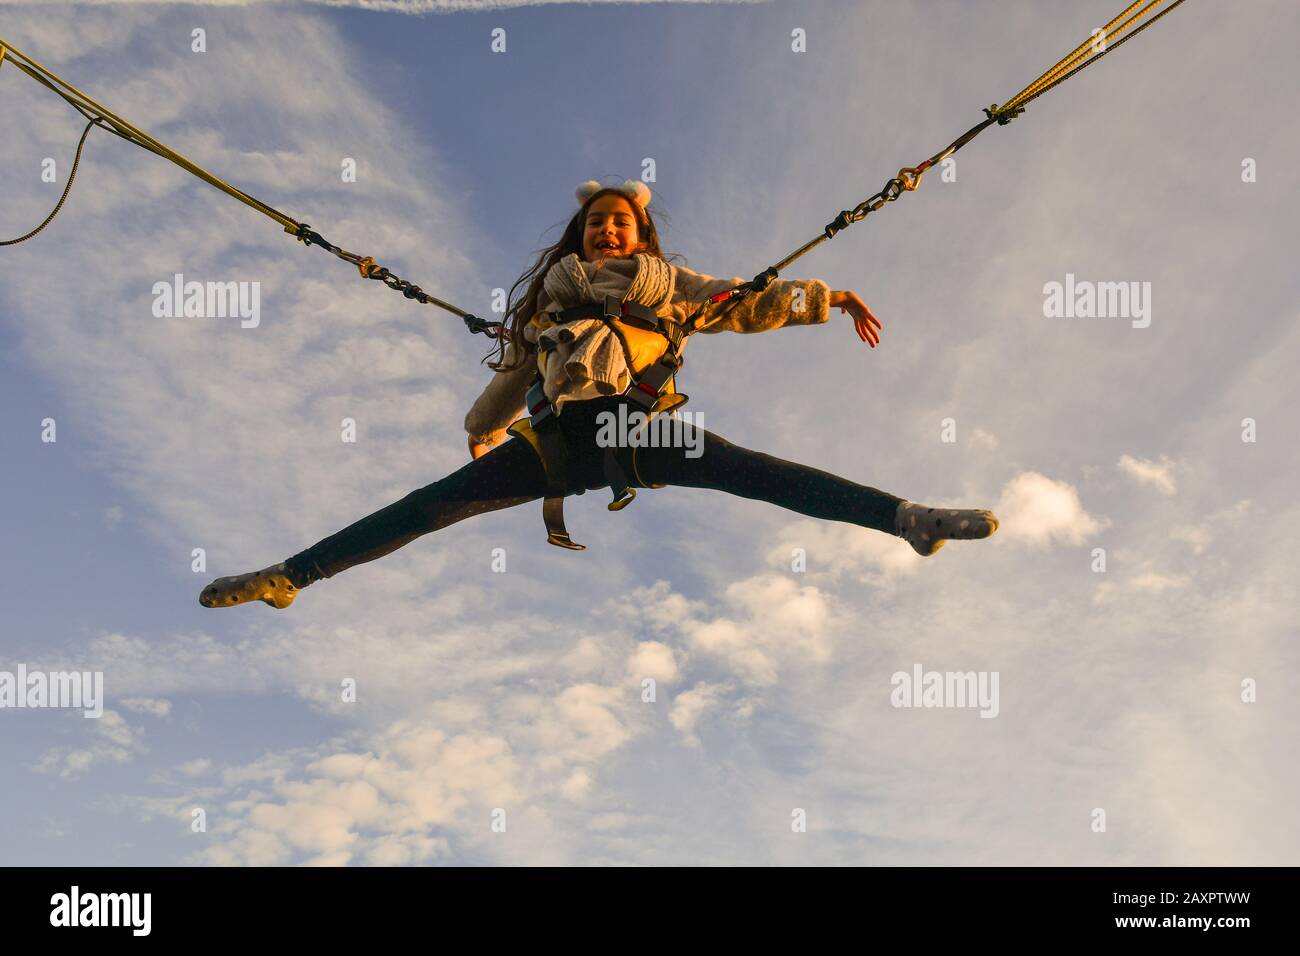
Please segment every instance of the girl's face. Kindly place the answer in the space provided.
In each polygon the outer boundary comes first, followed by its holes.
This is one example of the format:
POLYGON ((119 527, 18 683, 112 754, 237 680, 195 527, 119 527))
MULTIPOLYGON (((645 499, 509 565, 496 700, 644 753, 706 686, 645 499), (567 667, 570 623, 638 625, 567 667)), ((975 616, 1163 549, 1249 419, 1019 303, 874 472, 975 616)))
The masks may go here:
POLYGON ((638 240, 638 227, 631 203, 628 199, 612 194, 607 194, 600 197, 588 207, 583 234, 583 256, 586 261, 597 261, 606 257, 628 257, 644 249, 645 244, 638 240))

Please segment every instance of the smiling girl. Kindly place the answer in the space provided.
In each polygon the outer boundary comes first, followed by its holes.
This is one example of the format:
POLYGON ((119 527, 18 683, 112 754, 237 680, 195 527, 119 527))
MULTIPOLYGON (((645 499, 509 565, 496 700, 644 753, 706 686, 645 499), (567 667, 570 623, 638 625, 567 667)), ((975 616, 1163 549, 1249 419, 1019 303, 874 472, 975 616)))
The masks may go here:
MULTIPOLYGON (((669 263, 661 251, 646 184, 629 180, 616 188, 589 181, 577 189, 578 207, 562 235, 512 287, 506 317, 510 337, 502 341, 494 376, 465 418, 471 461, 452 474, 416 491, 268 569, 215 580, 199 596, 204 607, 226 607, 260 600, 278 608, 289 607, 302 587, 388 554, 419 537, 469 517, 543 498, 549 542, 580 551, 563 527, 563 497, 607 486, 616 492, 611 511, 628 503, 638 488, 670 485, 711 489, 766 502, 815 518, 847 522, 904 538, 922 556, 932 555, 949 539, 986 539, 999 525, 989 510, 929 508, 822 471, 738 446, 700 428, 690 443, 668 447, 604 446, 597 440, 602 421, 629 402, 657 414, 683 403, 670 377, 657 388, 646 387, 655 369, 676 368, 663 360, 679 351, 682 325, 708 300, 743 283, 742 278, 718 279, 669 263)), ((874 349, 882 324, 852 291, 833 291, 821 280, 773 280, 761 292, 736 299, 701 331, 755 333, 789 326, 825 324, 833 307, 852 317, 857 337, 874 349)))

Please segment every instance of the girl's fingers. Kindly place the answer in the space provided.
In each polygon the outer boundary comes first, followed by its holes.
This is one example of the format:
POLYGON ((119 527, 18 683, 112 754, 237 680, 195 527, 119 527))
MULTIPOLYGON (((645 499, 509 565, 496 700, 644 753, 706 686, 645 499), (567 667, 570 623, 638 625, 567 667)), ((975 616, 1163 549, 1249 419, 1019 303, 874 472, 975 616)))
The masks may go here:
POLYGON ((855 295, 853 298, 853 304, 857 307, 854 309, 855 317, 860 319, 864 318, 869 322, 878 328, 882 327, 880 322, 865 302, 855 295))
POLYGON ((861 299, 852 293, 844 293, 844 299, 834 304, 841 312, 849 315, 853 318, 855 331, 860 339, 873 348, 880 342, 879 330, 883 328, 882 324, 861 299))
POLYGON ((879 339, 872 329, 859 319, 855 324, 855 328, 861 339, 874 349, 875 345, 878 343, 879 339))
POLYGON ((880 322, 871 310, 865 303, 861 303, 861 312, 864 319, 879 328, 882 327, 880 322))

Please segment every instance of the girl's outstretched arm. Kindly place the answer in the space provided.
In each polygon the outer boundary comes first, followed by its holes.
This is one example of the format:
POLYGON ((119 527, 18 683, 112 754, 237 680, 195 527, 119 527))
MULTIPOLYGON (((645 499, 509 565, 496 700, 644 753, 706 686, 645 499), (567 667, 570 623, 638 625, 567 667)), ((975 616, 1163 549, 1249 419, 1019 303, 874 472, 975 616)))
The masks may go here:
MULTIPOLYGON (((725 317, 702 330, 707 333, 730 331, 745 333, 761 332, 790 325, 808 325, 825 323, 829 317, 829 309, 837 307, 852 316, 859 338, 873 347, 879 342, 880 323, 861 299, 851 291, 832 291, 823 280, 775 280, 760 294, 747 296, 737 305, 722 304, 715 308, 725 317)), ((678 266, 674 304, 680 312, 679 320, 685 318, 708 296, 733 288, 747 280, 741 278, 719 279, 678 266)))
MULTIPOLYGON (((729 332, 756 333, 793 325, 809 325, 825 323, 829 317, 831 290, 823 280, 777 280, 771 282, 761 294, 749 294, 737 304, 725 303, 714 308, 709 315, 725 313, 725 317, 704 329, 705 333, 729 332)), ((675 305, 684 310, 681 318, 691 314, 702 301, 711 295, 727 290, 749 280, 739 277, 720 279, 676 265, 675 305)))

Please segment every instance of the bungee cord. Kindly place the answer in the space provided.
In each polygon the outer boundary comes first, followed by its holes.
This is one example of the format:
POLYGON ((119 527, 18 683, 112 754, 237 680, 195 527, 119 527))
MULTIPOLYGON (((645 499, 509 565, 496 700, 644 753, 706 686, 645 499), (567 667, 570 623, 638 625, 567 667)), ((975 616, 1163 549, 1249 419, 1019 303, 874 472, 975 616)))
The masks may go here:
MULTIPOLYGON (((82 133, 77 146, 74 159, 67 183, 56 205, 43 222, 21 237, 10 240, 0 240, 0 247, 5 246, 15 245, 28 240, 41 232, 51 223, 63 206, 71 190, 80 162, 83 149, 91 127, 102 123, 97 117, 90 119, 82 133)), ((0 48, 2 54, 4 48, 0 48)))
MULTIPOLYGON (((924 172, 943 162, 992 124, 1005 125, 1026 111, 1027 105, 1098 60, 1182 4, 1184 0, 1136 0, 1001 106, 995 104, 983 110, 987 117, 942 150, 915 166, 902 168, 878 192, 849 210, 843 210, 816 236, 747 282, 707 298, 682 326, 684 334, 671 344, 670 352, 680 365, 680 349, 686 337, 721 320, 749 294, 763 291, 783 269, 836 234, 920 186, 924 172), (702 321, 710 306, 729 303, 711 320, 702 321)), ((89 130, 96 125, 175 164, 278 223, 289 234, 309 247, 315 245, 357 268, 362 278, 380 281, 407 298, 446 310, 462 319, 470 331, 501 339, 510 338, 503 323, 484 320, 436 297, 378 265, 373 257, 354 254, 327 241, 320 233, 219 178, 121 118, 0 38, 0 69, 7 62, 61 97, 87 119, 65 189, 53 211, 39 226, 17 239, 0 241, 2 247, 27 241, 45 229, 60 211, 69 195, 89 130)))
POLYGON ((1134 28, 1135 24, 1153 10, 1161 6, 1164 0, 1145 0, 1137 0, 1099 30, 1099 34, 1082 43, 1066 56, 1008 102, 1005 108, 1022 109, 1030 102, 1138 34, 1180 5, 1185 0, 1175 0, 1149 20, 1134 28), (1138 6, 1142 9, 1132 13, 1138 6))
POLYGON ((956 139, 947 147, 914 167, 905 167, 878 192, 850 210, 844 210, 816 236, 749 281, 710 297, 683 324, 688 335, 721 321, 746 296, 754 292, 762 292, 781 270, 843 229, 919 187, 924 172, 945 160, 994 123, 1004 126, 1025 111, 1028 104, 1130 39, 1182 4, 1185 0, 1175 0, 1153 17, 1137 25, 1148 14, 1163 4, 1166 0, 1137 0, 1000 107, 996 104, 984 109, 987 118, 956 139), (709 307, 730 300, 730 304, 710 320, 700 321, 709 307))
POLYGON ((219 178, 118 116, 31 58, 0 38, 0 68, 6 61, 61 97, 90 121, 78 146, 76 159, 63 195, 54 210, 40 226, 18 239, 0 242, 0 246, 13 245, 31 238, 47 226, 62 207, 71 187, 86 136, 91 126, 99 126, 138 146, 174 163, 197 177, 275 221, 288 233, 308 245, 316 245, 356 267, 363 278, 378 280, 410 299, 439 307, 461 318, 470 331, 498 338, 504 331, 502 323, 484 320, 435 297, 378 265, 372 257, 363 257, 331 244, 307 224, 299 222, 280 211, 219 178))

